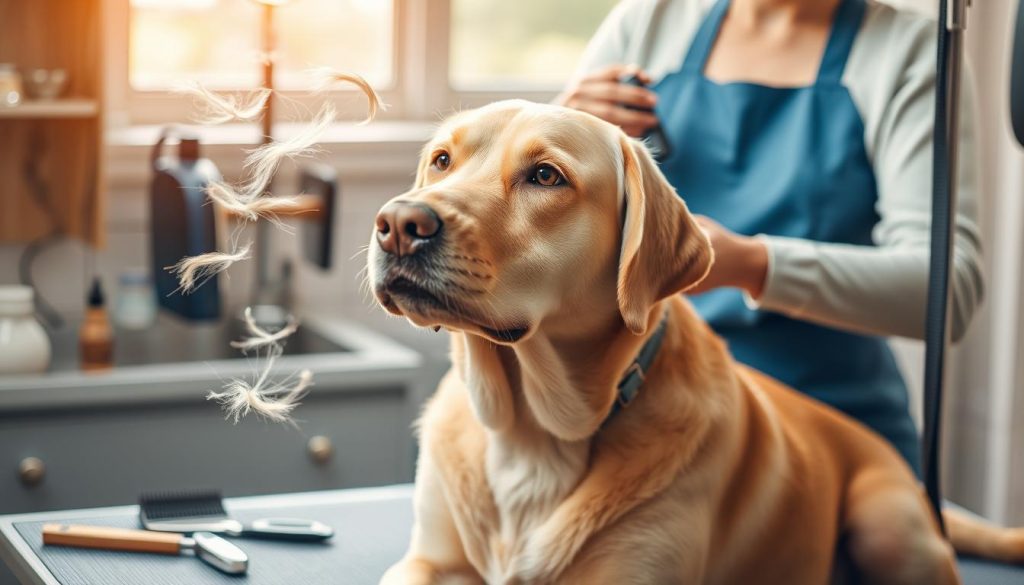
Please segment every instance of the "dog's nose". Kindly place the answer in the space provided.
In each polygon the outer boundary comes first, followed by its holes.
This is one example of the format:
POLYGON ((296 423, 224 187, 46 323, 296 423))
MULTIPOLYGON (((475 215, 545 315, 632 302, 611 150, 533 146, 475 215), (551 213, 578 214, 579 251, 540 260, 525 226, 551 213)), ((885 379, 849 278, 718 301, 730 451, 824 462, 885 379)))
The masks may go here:
POLYGON ((385 205, 376 215, 376 237, 383 251, 400 257, 414 253, 426 242, 440 234, 443 223, 434 210, 425 204, 400 201, 393 201, 385 205))

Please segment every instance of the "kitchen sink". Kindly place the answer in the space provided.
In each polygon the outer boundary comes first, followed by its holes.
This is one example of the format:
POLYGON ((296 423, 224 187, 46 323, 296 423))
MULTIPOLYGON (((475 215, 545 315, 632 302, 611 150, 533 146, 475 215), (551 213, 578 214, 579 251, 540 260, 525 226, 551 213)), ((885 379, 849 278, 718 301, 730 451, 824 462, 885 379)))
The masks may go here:
MULTIPOLYGON (((185 321, 163 313, 152 326, 142 331, 116 330, 113 368, 97 371, 82 371, 79 366, 78 325, 74 320, 61 330, 51 334, 53 356, 49 371, 40 375, 0 376, 0 418, 7 412, 31 409, 177 401, 203 401, 210 390, 218 389, 228 380, 236 378, 251 380, 262 371, 266 351, 244 353, 230 346, 230 341, 244 339, 243 322, 236 317, 206 324, 185 321)), ((283 354, 274 363, 272 374, 273 379, 287 378, 304 369, 312 371, 317 395, 339 392, 361 392, 373 387, 393 387, 410 384, 420 370, 421 360, 419 354, 366 327, 330 315, 303 315, 297 332, 285 341, 283 354)))
MULTIPOLYGON (((244 324, 239 319, 229 319, 206 323, 189 322, 167 314, 161 314, 153 325, 144 330, 115 329, 114 368, 148 365, 229 360, 257 357, 255 350, 244 353, 229 344, 245 337, 244 324)), ((349 348, 336 341, 329 339, 312 327, 302 326, 283 343, 283 355, 332 354, 350 352, 349 348)), ((79 369, 78 353, 77 326, 72 324, 55 333, 51 333, 54 355, 50 372, 74 371, 79 369)))

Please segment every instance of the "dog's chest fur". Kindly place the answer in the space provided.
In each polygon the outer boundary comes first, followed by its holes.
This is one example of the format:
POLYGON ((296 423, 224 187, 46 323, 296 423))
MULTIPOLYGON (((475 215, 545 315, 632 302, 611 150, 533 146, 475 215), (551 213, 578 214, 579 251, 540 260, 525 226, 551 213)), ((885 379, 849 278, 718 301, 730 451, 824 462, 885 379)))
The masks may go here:
POLYGON ((588 465, 589 441, 565 442, 542 433, 536 435, 518 436, 513 439, 497 434, 491 436, 488 443, 486 459, 486 475, 499 513, 501 548, 512 555, 532 530, 536 529, 573 490, 585 474, 588 465))

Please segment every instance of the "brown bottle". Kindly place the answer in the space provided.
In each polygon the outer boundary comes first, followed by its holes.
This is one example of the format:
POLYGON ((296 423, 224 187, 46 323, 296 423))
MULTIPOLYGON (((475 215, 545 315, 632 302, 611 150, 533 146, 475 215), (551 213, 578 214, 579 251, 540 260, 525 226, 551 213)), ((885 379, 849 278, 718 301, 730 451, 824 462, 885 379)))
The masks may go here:
POLYGON ((80 354, 80 361, 81 369, 89 371, 109 369, 113 366, 113 332, 105 305, 100 281, 97 277, 93 282, 88 299, 85 317, 79 332, 80 354))

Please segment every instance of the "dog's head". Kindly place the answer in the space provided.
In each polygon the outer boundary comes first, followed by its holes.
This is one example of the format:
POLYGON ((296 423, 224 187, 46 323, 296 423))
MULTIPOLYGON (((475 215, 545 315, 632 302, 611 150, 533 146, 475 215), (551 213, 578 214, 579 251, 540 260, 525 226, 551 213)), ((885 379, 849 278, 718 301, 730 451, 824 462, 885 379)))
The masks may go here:
POLYGON ((514 344, 542 328, 578 327, 588 319, 617 315, 637 335, 647 330, 651 305, 698 282, 706 273, 713 255, 706 237, 655 165, 645 147, 596 117, 561 107, 508 100, 452 116, 424 148, 414 188, 388 202, 378 213, 369 249, 369 279, 376 298, 385 309, 423 327, 444 327, 481 335, 497 343, 514 344))

